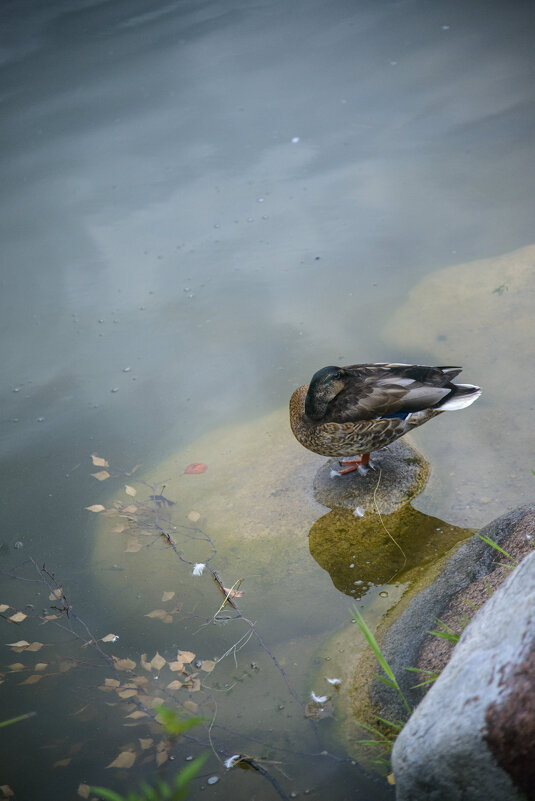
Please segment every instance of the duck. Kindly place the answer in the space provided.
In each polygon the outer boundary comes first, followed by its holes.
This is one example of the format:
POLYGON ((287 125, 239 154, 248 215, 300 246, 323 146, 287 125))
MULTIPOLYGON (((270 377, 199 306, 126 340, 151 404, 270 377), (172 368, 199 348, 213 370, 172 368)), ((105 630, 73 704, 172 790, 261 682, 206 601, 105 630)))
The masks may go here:
POLYGON ((332 472, 333 477, 356 471, 364 476, 373 465, 370 454, 386 446, 445 411, 459 410, 470 406, 481 394, 481 387, 470 384, 454 384, 453 379, 462 372, 462 367, 450 366, 429 366, 399 363, 364 363, 341 367, 332 365, 321 368, 312 377, 309 383, 298 387, 291 396, 289 408, 291 429, 298 442, 310 451, 325 456, 339 458, 340 469, 332 472))

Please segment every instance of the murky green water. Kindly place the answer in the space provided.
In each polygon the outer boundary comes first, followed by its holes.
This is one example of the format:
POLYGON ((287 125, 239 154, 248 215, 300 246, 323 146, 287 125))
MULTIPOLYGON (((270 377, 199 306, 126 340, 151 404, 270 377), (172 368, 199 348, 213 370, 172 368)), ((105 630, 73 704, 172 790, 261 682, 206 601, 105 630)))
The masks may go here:
POLYGON ((361 645, 349 622, 350 595, 374 623, 395 603, 412 577, 467 530, 533 496, 532 460, 534 251, 533 245, 533 14, 528 3, 313 2, 56 2, 4 2, 0 35, 3 154, 1 170, 2 284, 2 552, 2 719, 33 710, 37 716, 2 730, 1 780, 21 799, 76 798, 80 783, 127 788, 155 775, 161 728, 131 716, 142 696, 160 697, 191 715, 195 705, 214 725, 194 730, 159 768, 167 777, 191 755, 212 753, 190 796, 266 800, 286 794, 336 801, 390 798, 394 791, 361 772, 345 734, 346 702, 325 680, 337 673, 347 685, 361 645), (315 503, 310 488, 321 461, 292 441, 284 411, 291 391, 323 364, 386 360, 465 364, 464 380, 482 384, 486 392, 473 408, 434 420, 413 437, 432 466, 429 485, 395 525, 411 563, 403 566, 378 529, 315 503), (210 622, 224 600, 208 569, 213 567, 227 587, 242 578, 238 620, 210 622), (222 757, 241 752, 261 760, 267 773, 223 769, 210 746, 222 757), (305 718, 310 692, 331 695, 333 717, 305 718), (101 653, 83 645, 91 636, 120 635, 100 645, 107 656, 136 662, 131 671, 117 671, 101 653), (108 460, 110 478, 95 480, 92 452, 108 460), (183 672, 170 670, 180 649, 196 654, 183 672), (136 756, 131 768, 106 768, 123 750, 136 756), (167 663, 159 669, 142 667, 157 651, 167 663), (192 461, 208 465, 205 474, 183 474, 192 461), (216 660, 238 643, 209 673, 194 662, 216 660), (202 577, 191 576, 195 562, 209 563, 202 577), (67 601, 48 597, 60 585, 67 601), (178 673, 187 686, 169 690, 178 673), (354 553, 363 570, 352 579, 354 553), (89 512, 92 503, 116 512, 89 512), (150 500, 161 493, 176 505, 150 500))

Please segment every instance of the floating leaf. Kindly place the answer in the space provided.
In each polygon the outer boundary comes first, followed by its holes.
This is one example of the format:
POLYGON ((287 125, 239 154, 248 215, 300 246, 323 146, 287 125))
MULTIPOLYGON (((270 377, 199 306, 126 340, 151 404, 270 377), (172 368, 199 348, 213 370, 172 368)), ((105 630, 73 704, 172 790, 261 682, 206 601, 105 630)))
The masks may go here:
POLYGON ((119 638, 119 636, 115 634, 111 633, 110 633, 100 639, 103 642, 116 642, 119 638))
POLYGON ((110 678, 106 678, 104 682, 105 687, 110 687, 115 688, 120 686, 120 681, 116 679, 110 678))
POLYGON ((30 645, 28 641, 24 640, 21 640, 14 643, 8 643, 7 645, 18 652, 20 652, 24 650, 30 645))
POLYGON ((184 471, 185 474, 200 474, 204 473, 207 469, 207 465, 203 463, 197 462, 199 463, 192 463, 187 466, 184 471))
POLYGON ((140 663, 141 667, 150 672, 152 669, 151 663, 147 661, 147 654, 142 654, 140 658, 140 663))
POLYGON ((197 703, 191 700, 188 700, 184 702, 183 707, 188 711, 194 714, 198 711, 198 707, 199 708, 197 703))
POLYGON ((128 769, 132 767, 136 759, 136 754, 131 751, 121 751, 115 760, 108 765, 107 768, 115 768, 128 769))
POLYGON ((109 467, 109 464, 107 460, 95 454, 92 454, 91 457, 93 465, 99 467, 109 467))
POLYGON ((0 790, 5 798, 13 797, 16 795, 15 794, 9 786, 10 785, 2 785, 1 787, 0 785, 0 790))
POLYGON ((0 613, 2 613, 6 611, 10 608, 9 605, 5 604, 0 604, 0 613))
POLYGON ((35 641, 37 642, 33 642, 25 649, 29 652, 36 652, 40 650, 43 646, 43 643, 39 642, 35 641))
POLYGON ((195 657, 195 653, 183 650, 178 650, 177 655, 177 661, 181 661, 185 664, 191 663, 195 657))
POLYGON ((189 520, 193 522, 197 522, 201 517, 200 513, 196 511, 191 511, 187 516, 189 520))
POLYGON ((123 512, 127 513, 128 514, 135 514, 137 511, 137 506, 133 505, 128 505, 130 506, 124 507, 123 512))
POLYGON ((171 615, 167 611, 163 609, 156 609, 151 612, 146 614, 146 617, 159 619, 163 622, 167 623, 171 623, 173 619, 171 615))
POLYGON ((183 671, 184 667, 184 663, 180 661, 172 661, 174 662, 169 662, 169 666, 170 670, 174 672, 179 671, 183 671))
POLYGON ((71 757, 68 758, 56 761, 53 765, 53 767, 63 767, 68 766, 72 759, 71 757))
POLYGON ((128 718, 136 720, 141 718, 148 717, 148 713, 145 712, 140 710, 136 710, 126 716, 126 718, 128 718))
POLYGON ((201 665, 201 669, 206 672, 212 672, 215 667, 216 663, 215 661, 211 660, 203 660, 201 665))
POLYGON ((167 750, 162 750, 156 753, 156 763, 158 767, 159 767, 167 761, 169 755, 167 750))
POLYGON ((95 504, 84 508, 90 511, 97 513, 105 510, 105 506, 104 506, 100 504, 95 504))
POLYGON ((134 689, 125 689, 125 690, 118 692, 118 696, 124 700, 136 696, 138 693, 138 691, 134 689))
POLYGON ((142 750, 146 750, 151 747, 153 743, 153 739, 151 738, 138 738, 138 740, 140 744, 142 750))
POLYGON ((174 680, 167 685, 167 689, 170 690, 174 690, 179 689, 183 686, 182 682, 178 681, 179 680, 174 680))
POLYGON ((95 478, 99 481, 103 481, 109 478, 110 474, 107 470, 103 470, 96 473, 92 473, 91 476, 95 478))
POLYGON ((132 553, 139 552, 143 546, 142 545, 141 543, 135 540, 131 540, 125 549, 125 552, 130 553, 132 553))
POLYGON ((191 692, 196 692, 200 690, 200 679, 197 677, 193 678, 191 678, 188 682, 184 684, 184 687, 190 691, 191 692))
POLYGON ((42 675, 36 674, 32 674, 22 682, 21 681, 21 685, 29 685, 38 683, 43 677, 42 675))
POLYGON ((63 591, 61 587, 54 590, 49 594, 48 599, 52 601, 56 600, 60 600, 63 594, 63 591))
POLYGON ((79 796, 85 799, 88 799, 90 795, 90 786, 86 784, 81 783, 78 788, 77 792, 79 796))
POLYGON ((395 778, 393 773, 391 773, 387 775, 387 782, 391 785, 395 785, 395 778))
POLYGON ((10 665, 8 665, 9 669, 13 672, 18 672, 25 669, 25 665, 21 663, 14 663, 10 665))
POLYGON ((34 668, 35 671, 44 671, 48 667, 48 663, 37 663, 34 668))
POLYGON ((116 669, 121 671, 132 670, 136 667, 136 663, 130 659, 126 658, 127 659, 114 659, 114 665, 116 669))
POLYGON ((125 491, 128 495, 133 497, 136 496, 137 492, 136 489, 129 485, 125 485, 125 491))
POLYGON ((24 621, 27 617, 27 615, 22 612, 16 612, 15 614, 11 615, 8 619, 13 622, 16 623, 20 623, 24 621))
POLYGON ((170 600, 174 597, 176 593, 173 591, 164 591, 162 597, 162 602, 166 602, 170 600))
POLYGON ((153 668, 158 671, 162 669, 167 662, 157 651, 150 664, 153 668))
POLYGON ((126 530, 127 526, 126 525, 122 523, 117 523, 111 530, 112 533, 121 533, 126 530))

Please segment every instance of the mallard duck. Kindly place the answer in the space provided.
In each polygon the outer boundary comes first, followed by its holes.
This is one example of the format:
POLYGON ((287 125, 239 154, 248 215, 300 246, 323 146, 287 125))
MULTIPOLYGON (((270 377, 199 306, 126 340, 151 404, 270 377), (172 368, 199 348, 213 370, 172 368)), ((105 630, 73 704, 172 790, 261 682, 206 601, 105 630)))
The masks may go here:
POLYGON ((299 442, 308 449, 323 456, 340 457, 341 470, 333 472, 336 476, 356 470, 365 475, 370 464, 370 453, 387 445, 444 411, 462 409, 473 403, 481 394, 480 387, 469 384, 453 384, 452 380, 463 368, 446 366, 438 367, 391 363, 369 363, 342 367, 328 366, 317 371, 309 383, 295 390, 290 401, 290 420, 292 431, 299 442))

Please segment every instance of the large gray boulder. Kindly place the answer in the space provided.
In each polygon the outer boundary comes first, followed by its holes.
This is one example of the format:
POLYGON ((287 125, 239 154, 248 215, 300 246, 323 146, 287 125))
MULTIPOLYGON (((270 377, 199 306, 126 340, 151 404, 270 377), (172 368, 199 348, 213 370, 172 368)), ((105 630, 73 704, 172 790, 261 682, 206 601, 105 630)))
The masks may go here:
POLYGON ((530 553, 477 613, 462 635, 448 664, 411 717, 395 743, 392 760, 396 783, 396 801, 511 801, 522 798, 535 799, 535 553, 530 553))

